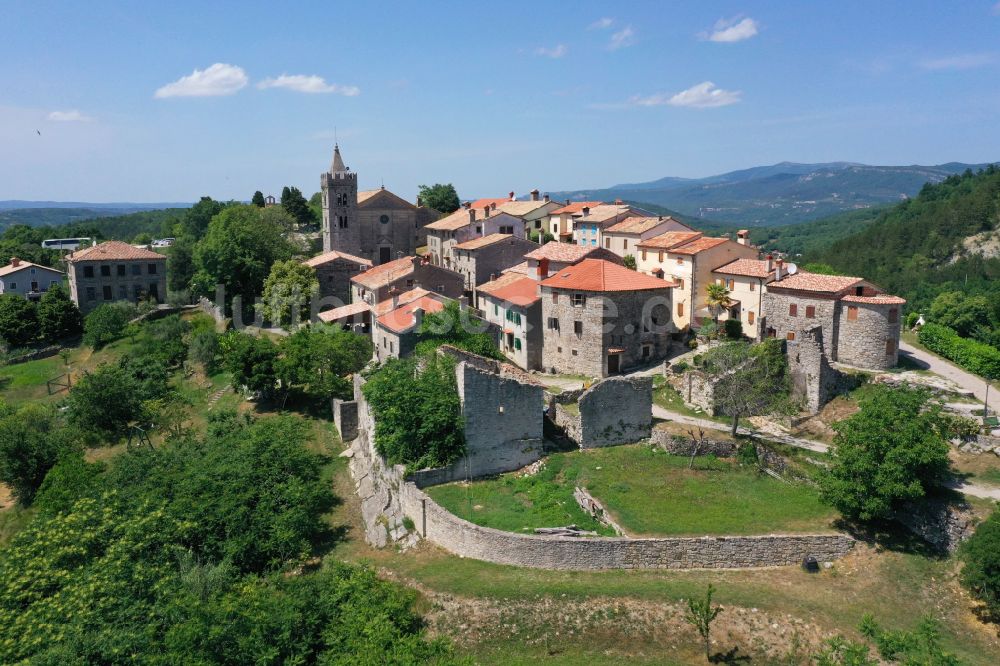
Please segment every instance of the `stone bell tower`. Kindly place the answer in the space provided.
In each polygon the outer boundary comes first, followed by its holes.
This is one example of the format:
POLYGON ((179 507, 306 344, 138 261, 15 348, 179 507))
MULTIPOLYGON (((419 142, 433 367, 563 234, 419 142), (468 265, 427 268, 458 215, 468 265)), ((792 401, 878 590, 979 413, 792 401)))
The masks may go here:
POLYGON ((335 250, 360 256, 360 232, 357 211, 357 196, 358 192, 357 175, 344 165, 339 149, 339 145, 335 145, 333 158, 329 171, 321 174, 323 247, 324 252, 335 250))

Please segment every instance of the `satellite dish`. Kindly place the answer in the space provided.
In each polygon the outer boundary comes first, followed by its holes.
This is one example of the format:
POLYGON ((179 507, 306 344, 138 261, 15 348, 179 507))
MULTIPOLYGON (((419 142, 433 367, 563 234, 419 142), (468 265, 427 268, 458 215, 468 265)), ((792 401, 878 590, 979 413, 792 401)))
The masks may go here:
POLYGON ((793 275, 797 273, 798 269, 797 265, 793 263, 788 263, 786 269, 788 275, 793 275))

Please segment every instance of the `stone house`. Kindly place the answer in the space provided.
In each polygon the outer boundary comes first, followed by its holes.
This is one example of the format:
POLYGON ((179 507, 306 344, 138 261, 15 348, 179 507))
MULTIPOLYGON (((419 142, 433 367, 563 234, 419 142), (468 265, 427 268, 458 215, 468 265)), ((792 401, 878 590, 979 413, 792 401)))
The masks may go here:
POLYGON ((720 321, 736 319, 741 322, 744 335, 756 340, 763 338, 762 322, 763 318, 763 300, 769 283, 773 282, 775 275, 773 258, 769 256, 765 259, 738 259, 713 270, 714 282, 726 286, 733 304, 720 314, 720 321))
MULTIPOLYGON (((570 244, 551 241, 524 255, 526 262, 524 274, 536 280, 540 280, 561 269, 575 264, 587 258, 606 260, 621 265, 623 258, 604 248, 570 244)), ((512 266, 512 271, 519 268, 512 266)))
POLYGON ((376 264, 384 264, 401 254, 410 255, 426 242, 425 225, 441 216, 439 212, 420 205, 415 205, 383 188, 358 192, 358 174, 346 167, 339 150, 339 146, 335 146, 330 170, 321 174, 322 231, 324 252, 336 250, 369 260, 376 264))
POLYGON ((682 231, 687 232, 694 231, 690 227, 669 216, 654 216, 652 217, 630 217, 605 229, 603 233, 603 247, 622 257, 629 255, 635 256, 639 250, 638 246, 640 242, 673 231, 682 231))
POLYGON ((478 291, 479 307, 487 321, 495 325, 500 332, 499 348, 509 360, 525 370, 540 370, 542 366, 543 335, 541 305, 538 281, 517 273, 506 273, 480 286, 478 291))
POLYGON ((320 288, 319 294, 321 299, 336 299, 342 304, 351 303, 351 278, 372 268, 372 261, 335 250, 330 250, 302 263, 315 269, 320 288))
POLYGON ((714 282, 713 270, 740 258, 757 258, 757 250, 753 247, 724 238, 705 237, 699 232, 675 231, 642 241, 638 244, 637 267, 640 272, 678 282, 674 292, 672 319, 675 327, 680 330, 699 325, 703 320, 713 318, 706 305, 707 285, 714 282))
POLYGON ((568 243, 573 242, 573 226, 574 216, 582 213, 584 208, 591 209, 604 204, 598 201, 571 202, 567 199, 564 205, 550 212, 547 221, 547 230, 557 241, 568 243))
POLYGON ((499 206, 498 211, 520 218, 523 222, 526 237, 533 231, 547 231, 547 227, 543 229, 544 223, 548 218, 551 212, 561 207, 559 203, 551 201, 548 195, 540 199, 539 192, 536 188, 530 194, 530 199, 525 201, 509 201, 499 206))
POLYGON ((340 327, 344 330, 349 330, 361 334, 370 336, 371 330, 372 307, 367 303, 363 301, 345 305, 318 313, 317 317, 322 323, 340 327))
POLYGON ((424 314, 442 311, 449 300, 440 295, 424 292, 415 298, 405 295, 400 295, 400 300, 406 304, 395 306, 373 320, 371 331, 375 359, 381 363, 389 358, 402 358, 411 354, 418 340, 418 333, 424 314))
POLYGON ((596 259, 585 259, 579 263, 562 269, 540 282, 543 326, 543 368, 550 372, 582 374, 595 377, 617 374, 635 366, 665 358, 669 350, 670 334, 673 330, 670 319, 671 293, 675 283, 632 271, 612 262, 596 259))
POLYGON ((458 244, 494 234, 505 234, 524 239, 524 225, 521 219, 509 214, 498 211, 496 202, 491 202, 479 208, 470 206, 461 208, 450 215, 426 226, 427 236, 427 252, 433 265, 454 269, 453 247, 458 244))
POLYGON ((400 293, 419 287, 450 298, 458 298, 463 294, 464 284, 462 276, 454 271, 433 265, 421 257, 405 257, 391 262, 375 266, 368 270, 351 278, 351 302, 366 302, 373 307, 390 297, 390 291, 394 290, 400 293))
POLYGON ((580 213, 573 214, 573 238, 576 244, 594 247, 604 247, 603 234, 606 229, 630 217, 640 217, 649 216, 650 213, 633 206, 626 205, 618 201, 614 204, 602 204, 593 208, 584 207, 580 213))
POLYGON ((898 360, 898 351, 901 328, 901 312, 906 300, 883 292, 875 285, 857 277, 821 275, 802 271, 789 275, 780 261, 775 262, 775 278, 768 286, 763 299, 765 335, 795 341, 805 332, 819 327, 823 351, 829 360, 864 369, 880 370, 895 366, 898 360))
POLYGON ((19 259, 18 257, 11 257, 10 265, 0 267, 0 295, 7 294, 14 294, 30 300, 37 300, 51 287, 60 284, 65 276, 64 273, 55 269, 19 259))
POLYGON ((119 241, 108 241, 79 250, 65 257, 69 279, 71 297, 85 315, 102 303, 125 300, 135 303, 150 298, 161 303, 166 295, 166 279, 167 259, 164 255, 119 241))
POLYGON ((523 262, 525 254, 538 247, 536 243, 508 234, 495 233, 453 245, 452 252, 454 270, 463 275, 466 292, 475 293, 476 287, 509 268, 523 262))

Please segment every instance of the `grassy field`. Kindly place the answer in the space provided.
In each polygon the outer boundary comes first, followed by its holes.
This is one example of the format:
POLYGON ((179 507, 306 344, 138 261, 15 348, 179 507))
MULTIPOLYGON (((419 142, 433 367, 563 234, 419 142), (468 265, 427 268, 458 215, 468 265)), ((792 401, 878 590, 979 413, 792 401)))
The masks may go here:
POLYGON ((509 474, 478 482, 450 484, 429 489, 430 496, 457 515, 478 524, 510 531, 529 531, 536 527, 551 527, 573 523, 593 530, 595 523, 580 512, 572 495, 575 486, 586 487, 607 509, 630 536, 751 534, 824 531, 830 529, 836 513, 819 501, 816 491, 807 484, 782 482, 727 460, 698 459, 693 470, 688 468, 689 458, 670 455, 643 444, 555 454, 548 458, 541 473, 527 478, 509 474))

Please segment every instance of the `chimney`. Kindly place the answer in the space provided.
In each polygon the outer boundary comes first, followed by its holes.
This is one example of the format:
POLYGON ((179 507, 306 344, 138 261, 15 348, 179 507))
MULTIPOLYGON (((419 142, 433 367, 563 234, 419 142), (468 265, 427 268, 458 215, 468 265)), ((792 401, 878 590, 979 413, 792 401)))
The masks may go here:
POLYGON ((484 219, 489 218, 490 214, 491 207, 490 206, 486 206, 485 208, 484 206, 484 219))
POLYGON ((415 272, 423 262, 422 258, 418 256, 411 257, 412 268, 415 272))
POLYGON ((616 206, 617 205, 622 205, 623 203, 623 202, 620 198, 616 198, 614 202, 616 206))
POLYGON ((21 260, 17 257, 12 255, 11 260, 11 265, 12 267, 16 267, 20 266, 21 262, 21 260))
POLYGON ((470 223, 474 223, 476 219, 476 212, 474 209, 470 208, 468 210, 470 223))
POLYGON ((769 273, 773 268, 774 258, 773 260, 773 255, 769 254, 766 257, 766 268, 769 273))
POLYGON ((583 216, 586 217, 588 216, 590 212, 590 208, 588 206, 584 206, 582 210, 583 216))
POLYGON ((397 310, 399 303, 399 289, 394 288, 390 291, 391 301, 391 310, 397 310))
POLYGON ((662 215, 658 215, 658 221, 662 222, 663 221, 663 217, 662 215))
POLYGON ((515 193, 512 191, 510 192, 509 193, 509 200, 511 201, 515 201, 516 199, 515 193))
POLYGON ((538 260, 538 265, 537 269, 538 273, 538 280, 543 280, 548 277, 549 261, 548 257, 544 257, 538 260))
POLYGON ((543 195, 543 200, 545 203, 549 203, 550 201, 550 195, 547 193, 543 195))
POLYGON ((494 272, 490 274, 490 275, 489 281, 491 282, 497 279, 497 274, 494 272))
POLYGON ((530 193, 532 202, 533 201, 538 201, 540 193, 538 189, 533 189, 530 193))
POLYGON ((413 318, 414 324, 414 329, 418 331, 422 323, 424 312, 425 311, 421 308, 418 307, 413 309, 411 313, 413 318))
POLYGON ((418 208, 422 206, 422 203, 421 198, 418 194, 418 196, 416 199, 416 205, 418 208))
POLYGON ((467 201, 462 204, 465 209, 467 210, 471 209, 471 202, 467 201))
POLYGON ((568 206, 572 203, 571 202, 570 199, 565 199, 565 205, 568 206))
POLYGON ((496 208, 496 202, 491 202, 489 206, 490 210, 495 210, 496 208))
POLYGON ((745 246, 749 245, 749 240, 748 238, 749 234, 749 230, 743 229, 737 232, 738 239, 737 240, 738 243, 745 246))
POLYGON ((775 270, 775 281, 781 280, 783 273, 784 261, 780 258, 776 261, 775 270))

